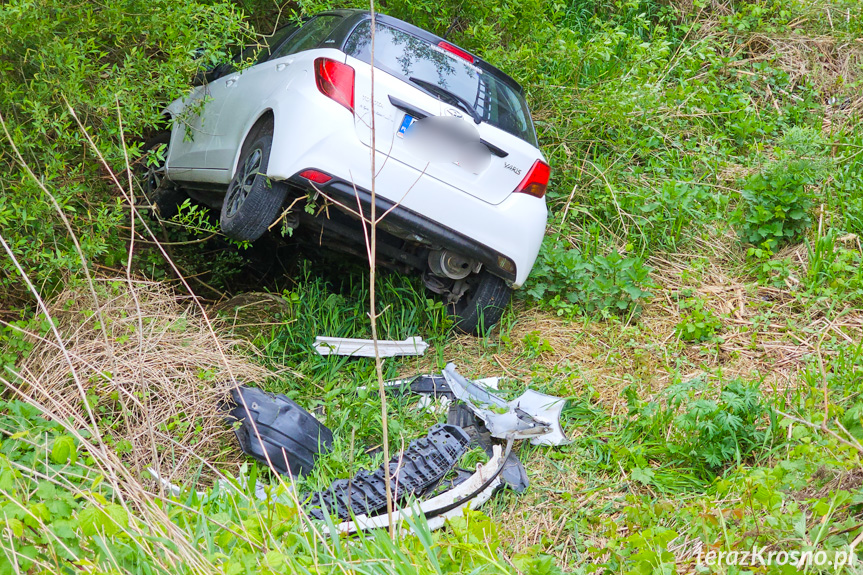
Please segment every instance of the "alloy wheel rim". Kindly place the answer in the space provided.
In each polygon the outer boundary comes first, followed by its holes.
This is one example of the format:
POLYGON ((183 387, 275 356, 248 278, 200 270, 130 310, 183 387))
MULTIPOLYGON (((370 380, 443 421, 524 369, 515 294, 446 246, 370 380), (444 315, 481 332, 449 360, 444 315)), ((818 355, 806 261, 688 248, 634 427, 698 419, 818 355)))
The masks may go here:
POLYGON ((255 148, 245 161, 238 177, 230 192, 228 203, 227 216, 232 217, 236 214, 244 203, 252 188, 259 173, 263 154, 260 148, 255 148))

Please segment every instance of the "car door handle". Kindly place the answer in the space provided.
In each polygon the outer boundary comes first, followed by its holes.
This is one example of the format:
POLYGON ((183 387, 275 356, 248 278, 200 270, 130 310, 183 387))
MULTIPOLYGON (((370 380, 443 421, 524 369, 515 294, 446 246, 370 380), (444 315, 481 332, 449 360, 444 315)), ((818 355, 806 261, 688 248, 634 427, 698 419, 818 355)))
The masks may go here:
POLYGON ((233 86, 236 82, 236 79, 230 79, 226 81, 226 86, 229 87, 233 86))
MULTIPOLYGON (((390 103, 397 108, 409 114, 418 120, 432 116, 433 115, 409 103, 390 95, 389 98, 390 103)), ((490 152, 497 157, 504 158, 508 156, 508 152, 481 138, 480 142, 487 147, 490 152)))
POLYGON ((281 63, 276 66, 276 71, 282 71, 286 69, 288 65, 287 63, 281 63))

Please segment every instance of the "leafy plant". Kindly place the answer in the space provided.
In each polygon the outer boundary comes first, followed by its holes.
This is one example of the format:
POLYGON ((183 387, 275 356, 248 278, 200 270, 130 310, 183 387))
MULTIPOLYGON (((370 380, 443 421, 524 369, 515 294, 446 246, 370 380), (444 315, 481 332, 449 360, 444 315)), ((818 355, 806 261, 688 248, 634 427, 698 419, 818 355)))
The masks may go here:
POLYGON ((685 410, 675 421, 678 433, 672 452, 683 457, 706 464, 708 468, 715 470, 728 463, 740 462, 765 443, 768 437, 767 433, 759 428, 764 423, 762 418, 770 412, 763 404, 757 382, 748 384, 737 380, 728 384, 722 389, 718 400, 698 399, 685 406, 685 410))
POLYGON ((706 308, 702 299, 689 299, 680 303, 680 307, 685 312, 675 328, 675 332, 681 340, 689 342, 701 342, 711 340, 722 330, 723 326, 721 319, 716 316, 710 308, 706 308))
POLYGON ((683 239, 685 230, 704 221, 710 215, 703 210, 712 198, 700 188, 685 182, 665 182, 657 188, 636 188, 622 196, 621 209, 632 215, 635 221, 630 237, 637 239, 639 244, 649 247, 657 246, 666 249, 676 249, 683 239))
POLYGON ((749 383, 736 380, 722 387, 717 399, 701 398, 693 387, 683 384, 672 385, 665 393, 664 401, 639 402, 634 396, 630 396, 630 429, 640 437, 660 441, 667 447, 667 456, 673 463, 714 474, 729 463, 743 461, 766 443, 770 436, 762 428, 771 409, 763 403, 757 382, 749 383))
POLYGON ((782 288, 786 288, 786 281, 791 275, 790 261, 786 258, 775 258, 775 253, 769 248, 770 242, 763 243, 762 247, 752 247, 747 249, 746 253, 747 261, 753 268, 759 284, 782 288))
POLYGON ((576 249, 564 249, 546 242, 541 251, 540 258, 534 270, 526 293, 534 299, 542 301, 561 315, 602 313, 622 315, 636 313, 643 302, 651 295, 648 289, 652 284, 650 277, 650 268, 637 256, 626 257, 614 249, 607 255, 587 255, 576 249))
POLYGON ((787 243, 800 241, 813 222, 809 211, 812 206, 812 197, 805 187, 814 183, 812 161, 800 159, 787 162, 778 163, 767 169, 748 178, 744 186, 741 202, 733 217, 740 237, 745 242, 759 246, 765 245, 773 250, 787 243))

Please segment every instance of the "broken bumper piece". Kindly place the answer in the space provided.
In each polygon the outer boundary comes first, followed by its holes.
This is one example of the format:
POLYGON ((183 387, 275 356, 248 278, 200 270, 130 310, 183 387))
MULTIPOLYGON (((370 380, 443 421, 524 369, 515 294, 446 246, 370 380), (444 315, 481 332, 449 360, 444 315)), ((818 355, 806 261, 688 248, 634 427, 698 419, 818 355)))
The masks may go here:
MULTIPOLYGON (((447 519, 463 515, 466 509, 476 509, 486 503, 501 485, 502 480, 499 476, 502 458, 501 446, 494 446, 493 455, 486 465, 478 464, 476 471, 463 482, 439 495, 423 501, 416 501, 405 507, 394 510, 393 521, 400 525, 404 522, 412 528, 415 519, 420 516, 426 516, 429 530, 436 530, 443 526, 447 519)), ((347 534, 372 529, 388 527, 388 514, 373 516, 361 515, 356 516, 351 520, 345 521, 335 526, 337 532, 347 534)))
MULTIPOLYGON (((419 497, 433 489, 456 464, 471 442, 469 436, 459 427, 440 423, 431 428, 427 437, 414 440, 405 451, 394 456, 389 463, 391 486, 394 503, 413 495, 419 497)), ((344 479, 335 481, 328 489, 312 494, 305 509, 311 517, 321 520, 328 514, 343 521, 359 515, 372 516, 386 509, 386 490, 385 471, 383 465, 373 473, 362 470, 349 480, 344 479)))
POLYGON ((296 403, 283 395, 273 395, 256 388, 242 386, 232 390, 232 404, 228 406, 230 423, 239 422, 234 430, 242 450, 262 464, 269 466, 282 475, 300 476, 311 470, 319 454, 328 452, 332 449, 333 437, 332 432, 296 403))
MULTIPOLYGON (((333 355, 375 358, 374 340, 317 336, 315 340, 315 348, 318 354, 322 356, 333 355)), ((411 337, 402 341, 378 340, 377 345, 378 355, 382 357, 409 356, 423 355, 429 345, 419 337, 411 337)))
POLYGON ((450 363, 444 369, 443 374, 450 391, 456 399, 463 402, 474 414, 485 422, 491 436, 502 439, 529 439, 532 445, 560 445, 569 443, 560 424, 560 415, 566 403, 565 399, 544 394, 529 389, 519 397, 509 402, 458 374, 454 364, 450 363))

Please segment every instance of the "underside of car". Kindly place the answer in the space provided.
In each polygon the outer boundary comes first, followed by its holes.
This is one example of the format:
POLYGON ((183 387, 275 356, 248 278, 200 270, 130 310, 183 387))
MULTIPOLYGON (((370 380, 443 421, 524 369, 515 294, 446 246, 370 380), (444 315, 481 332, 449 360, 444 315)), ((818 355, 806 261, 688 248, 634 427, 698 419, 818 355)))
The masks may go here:
MULTIPOLYGON (((425 287, 441 298, 460 328, 468 332, 476 333, 484 328, 483 317, 467 318, 469 307, 477 305, 477 288, 481 283, 490 284, 497 297, 497 307, 505 307, 509 299, 508 285, 515 277, 514 263, 506 257, 460 233, 435 224, 403 207, 379 197, 376 203, 377 239, 376 264, 401 273, 419 275, 425 287)), ((288 189, 284 212, 272 228, 278 233, 284 231, 285 240, 309 247, 328 249, 366 262, 371 218, 371 193, 334 178, 320 185, 299 176, 286 182, 288 189), (359 217, 361 207, 364 218, 359 217)), ((180 197, 187 195, 198 203, 217 210, 222 207, 226 190, 217 186, 202 186, 196 182, 175 182, 179 197, 176 193, 167 200, 176 202, 180 197)), ((166 215, 171 215, 173 206, 164 204, 158 207, 166 215)))

